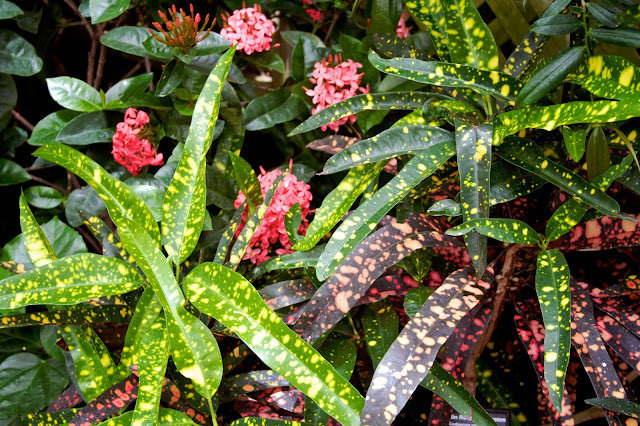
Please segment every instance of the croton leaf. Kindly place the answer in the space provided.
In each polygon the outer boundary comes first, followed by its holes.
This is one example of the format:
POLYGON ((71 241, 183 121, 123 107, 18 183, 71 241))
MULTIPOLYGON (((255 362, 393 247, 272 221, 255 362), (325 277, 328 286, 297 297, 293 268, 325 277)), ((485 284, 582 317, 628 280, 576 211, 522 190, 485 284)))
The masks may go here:
POLYGON ((320 245, 307 252, 296 252, 285 255, 275 256, 255 267, 250 275, 252 280, 265 273, 280 270, 288 270, 298 268, 311 267, 315 267, 318 259, 324 249, 324 245, 320 245))
POLYGON ((156 222, 149 208, 142 199, 133 192, 130 187, 111 175, 97 163, 74 149, 57 143, 44 146, 35 151, 33 155, 58 164, 66 168, 77 175, 95 189, 106 205, 111 217, 115 224, 119 226, 123 220, 132 219, 139 223, 154 239, 156 246, 160 241, 160 233, 156 222))
POLYGON ((245 417, 234 421, 230 426, 303 426, 306 424, 301 422, 296 421, 271 419, 260 417, 245 417))
POLYGON ((117 413, 125 408, 137 398, 139 384, 138 377, 132 374, 114 385, 97 398, 81 409, 70 422, 68 426, 89 426, 112 415, 117 413))
POLYGON ((435 219, 423 214, 409 216, 403 224, 397 223, 385 226, 368 237, 350 253, 331 278, 319 288, 312 298, 304 307, 301 314, 293 328, 307 341, 314 341, 341 320, 365 293, 375 279, 379 277, 386 269, 395 264, 414 251, 426 247, 462 247, 461 243, 458 239, 444 235, 439 230, 435 219))
POLYGON ((408 275, 386 275, 375 280, 369 288, 356 304, 356 306, 369 303, 373 303, 385 299, 390 296, 402 296, 411 290, 418 287, 420 284, 408 275))
POLYGON ((617 216, 620 211, 618 203, 608 196, 601 190, 586 181, 576 174, 548 159, 537 145, 531 141, 523 138, 512 137, 506 139, 503 144, 499 147, 498 154, 505 160, 545 179, 564 190, 583 202, 610 216, 617 216))
POLYGON ((374 52, 370 51, 369 60, 376 69, 385 73, 432 85, 473 89, 483 93, 492 95, 501 100, 512 103, 522 86, 521 82, 510 75, 494 71, 486 71, 464 65, 439 62, 426 62, 415 59, 403 58, 383 59, 374 52))
POLYGON ((482 279, 476 280, 470 267, 456 271, 444 280, 442 284, 427 300, 420 310, 408 323, 382 359, 374 375, 361 416, 363 423, 380 425, 391 424, 418 385, 431 369, 441 345, 454 330, 457 323, 478 303, 493 280, 493 272, 491 268, 487 269, 482 279))
MULTIPOLYGON (((600 218, 590 220, 581 225, 574 227, 570 233, 559 239, 557 247, 564 251, 599 250, 603 250, 622 247, 630 247, 640 245, 640 229, 638 222, 605 216, 600 218)), ((640 215, 637 215, 635 220, 640 219, 640 215)))
POLYGON ((50 244, 32 213, 27 203, 24 193, 21 193, 19 200, 20 218, 20 224, 24 238, 24 243, 26 247, 32 263, 36 267, 48 264, 56 258, 55 254, 50 244))
POLYGON ((330 154, 335 154, 361 140, 361 139, 355 137, 351 137, 342 135, 332 135, 310 142, 305 146, 311 149, 329 153, 330 154))
POLYGON ((365 190, 369 185, 379 174, 384 166, 384 162, 379 163, 352 167, 343 179, 324 199, 321 205, 317 210, 312 221, 307 229, 305 237, 295 243, 292 247, 295 250, 304 251, 309 250, 335 226, 344 216, 355 201, 365 190))
POLYGON ((231 244, 235 237, 240 225, 245 211, 248 205, 246 199, 236 210, 220 238, 214 259, 214 262, 224 264, 227 260, 228 255, 231 248, 231 244))
POLYGON ((446 61, 450 60, 448 41, 446 29, 442 24, 444 19, 441 2, 438 0, 409 0, 404 2, 406 6, 414 17, 418 19, 426 28, 430 37, 433 41, 437 51, 438 55, 442 61, 446 61))
POLYGON ((595 313, 596 325, 602 338, 608 346, 612 349, 628 364, 637 371, 640 371, 640 338, 617 321, 610 316, 602 313, 595 313))
POLYGON ((437 127, 420 125, 394 127, 384 131, 374 137, 360 141, 344 149, 330 158, 325 164, 322 174, 330 174, 349 169, 356 166, 373 163, 392 158, 401 155, 423 153, 428 149, 442 143, 453 143, 453 137, 451 132, 437 127))
POLYGON ((591 405, 602 407, 604 409, 613 411, 627 415, 633 418, 640 418, 640 405, 631 401, 624 399, 613 397, 603 397, 601 398, 594 398, 586 399, 585 402, 591 405))
POLYGON ((582 128, 572 128, 565 125, 562 129, 563 138, 568 152, 573 160, 577 162, 581 159, 584 154, 585 150, 586 140, 586 129, 582 128))
POLYGON ((206 164, 205 157, 210 147, 221 101, 221 93, 236 49, 231 48, 221 57, 211 72, 197 100, 187 138, 178 166, 166 193, 163 205, 162 230, 162 242, 168 254, 175 264, 181 263, 192 253, 202 230, 206 199, 206 184, 205 180, 206 164))
POLYGON ((74 385, 71 385, 63 392, 51 403, 47 409, 47 411, 60 411, 69 409, 77 405, 82 402, 82 398, 80 394, 74 385))
POLYGON ((529 32, 522 40, 507 59, 503 69, 503 72, 517 78, 521 77, 530 66, 535 62, 541 51, 547 39, 547 37, 535 33, 529 32))
POLYGON ((236 182, 240 190, 249 202, 249 212, 252 213, 256 206, 257 206, 263 202, 260 183, 257 178, 250 164, 240 157, 231 152, 230 151, 229 155, 234 172, 236 182))
POLYGON ((180 372, 185 376, 192 379, 196 391, 209 400, 212 397, 219 386, 222 374, 222 364, 221 355, 216 340, 204 323, 184 309, 185 299, 180 287, 176 281, 168 262, 158 247, 152 243, 151 237, 135 222, 126 219, 119 227, 121 239, 127 250, 133 257, 146 276, 164 309, 173 359, 180 372))
POLYGON ((72 324, 76 325, 93 324, 104 324, 108 323, 119 324, 124 324, 129 323, 131 316, 131 311, 127 306, 121 305, 109 305, 96 307, 79 305, 70 310, 59 310, 7 315, 0 317, 0 328, 6 328, 25 327, 35 325, 62 324, 72 324))
POLYGON ((398 329, 399 325, 398 316, 396 312, 390 304, 383 301, 372 304, 366 307, 361 318, 363 328, 365 335, 367 352, 369 353, 374 369, 375 369, 388 349, 398 336, 398 329))
POLYGON ((474 230, 481 234, 507 243, 536 244, 540 241, 537 232, 527 224, 519 220, 502 218, 489 218, 487 219, 473 219, 465 222, 453 228, 447 230, 447 234, 455 236, 465 235, 474 230))
POLYGON ((227 377, 225 379, 220 387, 218 395, 221 403, 229 402, 241 395, 262 390, 289 386, 289 382, 279 374, 271 370, 258 370, 227 377))
POLYGON ((349 253, 366 237, 384 215, 396 204, 409 193, 411 189, 432 174, 456 152, 452 141, 438 144, 413 158, 399 171, 397 175, 365 201, 343 222, 333 235, 327 245, 316 266, 317 279, 324 280, 335 271, 349 253))
POLYGON ((331 105, 315 114, 314 114, 293 130, 288 136, 292 136, 313 130, 342 118, 364 111, 371 110, 412 110, 420 108, 430 99, 436 96, 441 96, 432 93, 416 92, 401 92, 381 93, 358 95, 338 103, 331 105))
MULTIPOLYGON (((194 425, 193 421, 189 416, 175 410, 160 407, 156 424, 165 426, 186 425, 194 425)), ((128 426, 134 424, 133 422, 134 411, 130 411, 115 417, 109 419, 99 424, 103 426, 128 426)))
POLYGON ((536 290, 540 304, 545 327, 544 354, 545 363, 544 368, 545 380, 549 388, 551 401, 558 411, 562 411, 562 402, 564 390, 564 380, 569 359, 571 340, 571 293, 569 287, 570 274, 568 265, 563 255, 557 250, 546 250, 539 253, 537 260, 536 285, 536 290))
POLYGON ((632 63, 620 56, 590 56, 581 67, 577 69, 574 75, 570 75, 568 79, 570 82, 581 85, 595 95, 603 98, 623 100, 634 102, 640 94, 640 70, 632 63))
POLYGON ((332 366, 309 345, 303 341, 281 321, 279 317, 267 306, 253 286, 242 276, 229 269, 215 263, 205 263, 196 267, 186 278, 183 285, 188 298, 200 311, 217 319, 241 337, 250 348, 261 358, 264 363, 282 375, 294 386, 306 394, 326 412, 343 424, 348 425, 359 425, 359 417, 364 401, 362 397, 348 382, 340 376, 332 366))
POLYGON ((19 275, 13 276, 0 281, 0 309, 13 309, 24 306, 42 304, 72 305, 91 298, 124 293, 140 287, 144 285, 144 281, 135 268, 120 259, 109 258, 94 254, 79 254, 64 258, 19 275))

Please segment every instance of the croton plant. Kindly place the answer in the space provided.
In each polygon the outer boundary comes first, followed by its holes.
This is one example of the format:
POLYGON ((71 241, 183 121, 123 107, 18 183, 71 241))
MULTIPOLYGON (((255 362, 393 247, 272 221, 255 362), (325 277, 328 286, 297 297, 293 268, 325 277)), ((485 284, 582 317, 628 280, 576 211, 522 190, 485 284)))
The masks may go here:
POLYGON ((640 225, 640 165, 636 153, 640 108, 639 5, 633 0, 478 2, 467 0, 265 0, 259 3, 232 0, 170 4, 163 0, 0 1, 0 184, 7 187, 0 275, 0 423, 10 425, 217 425, 336 425, 444 424, 463 417, 478 425, 497 425, 494 409, 505 409, 512 424, 589 424, 637 425, 640 363, 640 225), (515 43, 495 42, 520 33, 515 43))

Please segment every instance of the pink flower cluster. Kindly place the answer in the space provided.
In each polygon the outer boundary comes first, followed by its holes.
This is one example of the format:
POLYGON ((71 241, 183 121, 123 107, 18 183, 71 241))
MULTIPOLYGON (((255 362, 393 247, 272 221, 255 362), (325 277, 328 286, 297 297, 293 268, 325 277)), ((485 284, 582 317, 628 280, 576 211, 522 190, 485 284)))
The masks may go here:
MULTIPOLYGON (((271 49, 272 36, 275 32, 275 27, 272 21, 265 16, 261 11, 260 5, 256 4, 255 6, 236 10, 230 15, 221 15, 224 23, 220 34, 236 46, 236 50, 243 50, 248 55, 257 52, 267 51, 271 49)), ((272 46, 277 48, 277 45, 272 46)))
MULTIPOLYGON (((317 62, 314 66, 313 77, 309 80, 316 85, 313 89, 306 89, 306 94, 312 98, 312 102, 317 106, 312 109, 312 115, 331 105, 355 96, 359 92, 364 94, 369 93, 369 86, 364 87, 360 87, 360 85, 363 73, 358 73, 358 69, 363 68, 361 64, 350 59, 343 62, 340 54, 337 54, 334 59, 330 54, 328 62, 324 57, 321 62, 317 62)), ((356 119, 355 115, 351 115, 340 119, 328 125, 322 126, 324 132, 328 127, 337 133, 340 126, 348 122, 354 123, 356 119)))
POLYGON ((401 17, 398 23, 398 25, 396 29, 396 33, 397 37, 401 39, 405 39, 409 37, 410 33, 410 31, 413 27, 411 26, 407 27, 404 19, 401 17))
POLYGON ((133 108, 128 108, 125 113, 124 121, 117 124, 117 129, 112 139, 113 143, 112 153, 116 162, 125 166, 130 173, 134 176, 140 173, 142 168, 149 165, 158 166, 163 165, 163 155, 157 153, 155 148, 149 140, 152 134, 149 124, 149 115, 143 111, 138 111, 133 108))
MULTIPOLYGON (((288 173, 284 177, 262 222, 254 234, 243 260, 249 259, 253 264, 259 264, 270 258, 269 250, 275 244, 280 243, 280 248, 275 249, 275 253, 279 255, 294 253, 291 249, 292 244, 288 238, 284 222, 286 213, 295 203, 300 203, 302 220, 298 233, 304 235, 309 224, 307 217, 310 212, 310 202, 312 198, 309 185, 297 180, 295 175, 288 173)), ((261 167, 261 173, 258 177, 264 197, 276 179, 283 172, 279 169, 267 172, 261 167)), ((244 194, 240 191, 234 205, 237 209, 246 199, 244 194)), ((247 210, 243 213, 239 234, 247 220, 247 210)))
MULTIPOLYGON (((305 12, 309 15, 314 22, 317 22, 323 19, 324 15, 324 13, 320 10, 314 7, 307 7, 309 8, 305 8, 305 12)), ((310 0, 302 0, 302 4, 304 5, 315 6, 317 2, 310 0)))

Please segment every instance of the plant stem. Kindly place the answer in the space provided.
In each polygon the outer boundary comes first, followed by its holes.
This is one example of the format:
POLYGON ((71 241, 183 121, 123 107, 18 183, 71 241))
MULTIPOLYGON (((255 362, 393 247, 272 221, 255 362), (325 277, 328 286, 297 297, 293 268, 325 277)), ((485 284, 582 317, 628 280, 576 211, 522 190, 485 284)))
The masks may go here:
POLYGON ((81 21, 87 32, 93 39, 94 35, 94 32, 92 27, 88 21, 86 19, 80 12, 78 8, 73 1, 74 0, 64 0, 64 3, 68 5, 81 20, 81 21))
POLYGON ((12 110, 12 117, 17 121, 20 123, 25 127, 31 132, 34 130, 35 126, 25 119, 21 114, 14 110, 12 110))
POLYGON ((29 175, 32 180, 55 189, 61 193, 63 195, 65 195, 69 193, 63 188, 46 180, 34 175, 30 174, 29 175))
POLYGON ((213 407, 212 400, 211 398, 207 398, 208 405, 210 410, 211 417, 213 425, 215 426, 219 425, 217 423, 216 415, 215 411, 213 407))
POLYGON ((340 17, 341 13, 338 11, 336 11, 333 16, 333 18, 327 31, 326 35, 324 39, 324 44, 330 48, 330 44, 331 36, 336 24, 340 17))

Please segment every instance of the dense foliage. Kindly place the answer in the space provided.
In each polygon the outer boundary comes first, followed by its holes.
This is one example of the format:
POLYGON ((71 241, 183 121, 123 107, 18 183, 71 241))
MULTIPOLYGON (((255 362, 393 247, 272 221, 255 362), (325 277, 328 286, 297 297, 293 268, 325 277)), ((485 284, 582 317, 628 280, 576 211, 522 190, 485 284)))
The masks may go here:
POLYGON ((326 425, 448 424, 454 411, 480 425, 496 425, 491 409, 508 409, 512 424, 571 425, 603 418, 612 425, 637 425, 640 363, 640 225, 640 171, 636 125, 640 112, 639 5, 633 0, 490 2, 463 0, 266 0, 257 4, 231 0, 175 4, 160 0, 0 1, 0 183, 6 192, 0 265, 0 422, 11 425, 174 424, 295 425, 301 422, 326 425))

